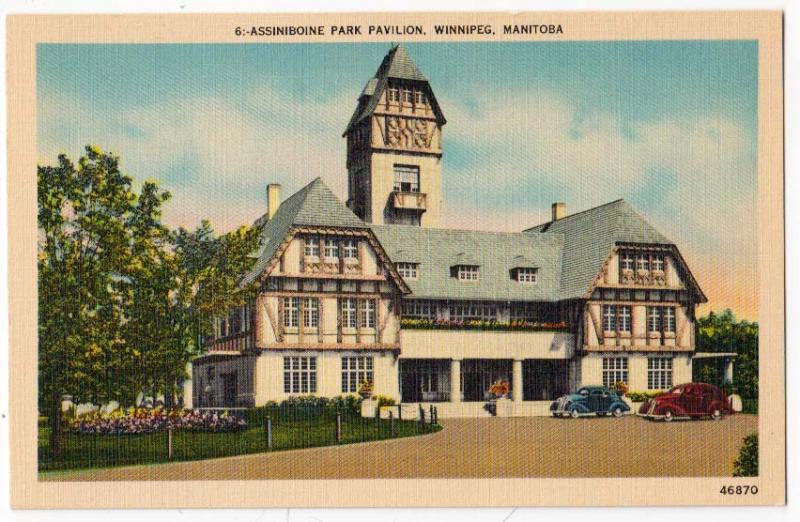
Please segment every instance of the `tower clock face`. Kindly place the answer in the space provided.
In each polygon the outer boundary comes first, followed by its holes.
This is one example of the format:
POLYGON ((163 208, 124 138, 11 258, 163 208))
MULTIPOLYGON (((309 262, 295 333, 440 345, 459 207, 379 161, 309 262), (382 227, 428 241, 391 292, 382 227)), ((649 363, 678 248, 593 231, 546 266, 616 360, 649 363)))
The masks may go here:
POLYGON ((398 116, 387 116, 385 138, 386 144, 392 147, 411 149, 429 149, 432 135, 430 122, 426 120, 418 118, 409 118, 398 116))

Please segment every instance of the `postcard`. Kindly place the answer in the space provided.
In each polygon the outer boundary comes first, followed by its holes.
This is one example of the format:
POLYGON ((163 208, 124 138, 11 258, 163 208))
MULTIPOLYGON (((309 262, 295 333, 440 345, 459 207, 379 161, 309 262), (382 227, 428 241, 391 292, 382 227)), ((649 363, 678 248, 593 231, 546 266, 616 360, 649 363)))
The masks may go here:
POLYGON ((88 507, 772 505, 785 503, 782 13, 748 12, 303 14, 10 16, 8 21, 9 253, 12 498, 15 507, 88 507))

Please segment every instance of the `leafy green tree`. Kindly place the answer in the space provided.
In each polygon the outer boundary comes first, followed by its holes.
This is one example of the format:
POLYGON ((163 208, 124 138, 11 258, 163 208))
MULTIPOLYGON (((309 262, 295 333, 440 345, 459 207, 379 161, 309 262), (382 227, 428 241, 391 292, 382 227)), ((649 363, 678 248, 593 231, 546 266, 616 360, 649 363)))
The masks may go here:
POLYGON ((743 444, 740 450, 739 455, 734 464, 734 469, 733 476, 738 477, 749 477, 758 476, 759 466, 759 459, 758 438, 758 434, 751 434, 744 438, 743 444))
POLYGON ((77 400, 103 401, 108 399, 114 377, 112 369, 119 365, 119 348, 124 342, 121 336, 122 309, 115 288, 130 255, 125 226, 126 217, 130 215, 135 197, 131 189, 131 179, 120 172, 117 158, 106 154, 95 147, 88 147, 76 166, 65 155, 59 155, 57 166, 39 166, 37 170, 38 210, 38 229, 39 389, 40 403, 50 419, 51 436, 50 448, 56 455, 60 452, 62 396, 69 393, 77 400))
MULTIPOLYGON (((728 309, 718 314, 712 312, 706 317, 696 320, 696 348, 698 352, 730 352, 738 354, 734 360, 733 391, 746 399, 756 399, 758 395, 758 323, 743 320, 737 321, 732 311, 728 309)), ((695 376, 707 376, 709 371, 706 366, 696 365, 695 376)))

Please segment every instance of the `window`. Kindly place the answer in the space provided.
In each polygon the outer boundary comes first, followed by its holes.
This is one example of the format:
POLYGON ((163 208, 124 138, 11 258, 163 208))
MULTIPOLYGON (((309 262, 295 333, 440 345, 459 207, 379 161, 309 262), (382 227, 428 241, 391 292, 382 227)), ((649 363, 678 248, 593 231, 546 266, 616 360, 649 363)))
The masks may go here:
POLYGON ((603 317, 603 328, 605 332, 631 332, 631 306, 625 305, 603 305, 602 309, 603 317))
POLYGON ((360 328, 374 328, 375 326, 376 304, 375 300, 364 300, 361 305, 361 315, 360 328))
POLYGON ((675 333, 675 309, 671 307, 663 307, 663 326, 664 332, 668 332, 675 333))
POLYGON ((307 257, 319 257, 320 249, 319 238, 313 237, 307 237, 305 240, 304 255, 307 257))
POLYGON ((397 192, 414 193, 418 193, 419 191, 420 168, 418 166, 398 165, 394 165, 394 186, 393 190, 397 192))
POLYGON ((425 319, 435 319, 435 310, 430 301, 420 300, 407 300, 403 302, 403 316, 408 318, 425 319))
POLYGON ((303 316, 303 327, 314 328, 318 327, 319 319, 319 300, 316 298, 304 298, 303 307, 304 305, 303 316))
POLYGON ((408 103, 412 103, 414 99, 414 95, 413 91, 404 89, 403 91, 402 89, 402 101, 408 103))
POLYGON ((359 356, 357 357, 342 357, 342 392, 347 393, 357 392, 359 383, 364 380, 373 382, 373 357, 359 356))
POLYGON ((616 305, 603 305, 603 327, 604 331, 609 332, 616 332, 616 305))
POLYGON ((624 250, 620 255, 620 270, 633 270, 634 266, 634 261, 633 257, 631 253, 624 250))
POLYGON ((339 258, 339 250, 338 241, 335 239, 324 239, 324 254, 326 258, 339 258))
POLYGON ((672 358, 648 358, 648 389, 653 390, 660 390, 672 388, 672 358))
POLYGON ((652 332, 657 333, 666 332, 675 333, 675 309, 672 307, 648 307, 648 332, 652 332))
POLYGON ((458 279, 464 281, 477 281, 479 278, 479 267, 475 265, 459 265, 456 270, 458 279))
POLYGON ((316 357, 284 357, 283 360, 284 393, 316 393, 316 357))
POLYGON ((612 388, 618 382, 628 383, 628 359, 624 357, 604 357, 602 365, 602 382, 604 387, 612 388))
POLYGON ((415 104, 419 105, 421 104, 423 105, 427 103, 427 98, 425 94, 421 91, 416 91, 414 92, 415 100, 415 104))
POLYGON ((298 326, 298 318, 299 298, 293 297, 283 298, 284 318, 284 327, 293 328, 298 326))
POLYGON ((405 279, 417 279, 417 269, 418 263, 402 262, 395 264, 399 274, 405 279))
POLYGON ((631 332, 631 307, 623 305, 617 307, 618 317, 617 325, 620 332, 631 332))
POLYGON ((527 283, 536 283, 538 270, 537 268, 518 268, 516 271, 516 278, 518 282, 527 283))
POLYGON ((356 240, 349 239, 343 241, 342 245, 343 251, 343 257, 347 259, 356 259, 358 256, 357 248, 357 244, 356 240))
POLYGON ((352 298, 346 298, 341 300, 342 311, 341 309, 342 325, 343 328, 357 328, 356 317, 356 299, 352 298))
POLYGON ((391 102, 396 102, 400 101, 400 92, 399 88, 395 87, 390 87, 388 90, 388 100, 391 102))
POLYGON ((540 322, 540 316, 541 306, 536 303, 512 303, 510 309, 510 319, 513 321, 522 321, 532 323, 540 322))
POLYGON ((647 256, 639 254, 636 258, 636 266, 637 270, 645 271, 649 271, 649 259, 647 256))
POLYGON ((450 305, 449 309, 451 321, 459 321, 463 322, 470 321, 497 321, 497 311, 495 306, 470 303, 463 304, 458 304, 450 305))
POLYGON ((653 271, 664 271, 664 256, 661 254, 656 254, 651 257, 651 266, 653 271))

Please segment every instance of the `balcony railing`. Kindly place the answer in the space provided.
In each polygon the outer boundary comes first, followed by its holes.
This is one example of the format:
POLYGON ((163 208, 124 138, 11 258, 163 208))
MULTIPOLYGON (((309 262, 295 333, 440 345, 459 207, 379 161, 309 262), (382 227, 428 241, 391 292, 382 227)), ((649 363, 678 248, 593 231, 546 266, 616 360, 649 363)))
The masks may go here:
POLYGON ((415 210, 424 212, 427 208, 427 194, 418 192, 408 192, 394 191, 392 194, 392 204, 393 208, 403 210, 415 210))

